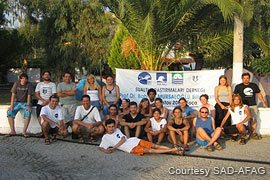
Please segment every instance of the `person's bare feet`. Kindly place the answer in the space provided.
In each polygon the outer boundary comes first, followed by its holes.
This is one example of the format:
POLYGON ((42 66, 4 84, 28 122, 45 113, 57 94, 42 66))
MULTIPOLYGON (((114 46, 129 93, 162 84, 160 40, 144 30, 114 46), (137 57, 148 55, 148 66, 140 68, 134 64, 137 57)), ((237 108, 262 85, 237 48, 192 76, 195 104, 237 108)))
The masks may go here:
POLYGON ((16 134, 15 130, 14 132, 11 132, 5 135, 5 137, 15 136, 16 134))

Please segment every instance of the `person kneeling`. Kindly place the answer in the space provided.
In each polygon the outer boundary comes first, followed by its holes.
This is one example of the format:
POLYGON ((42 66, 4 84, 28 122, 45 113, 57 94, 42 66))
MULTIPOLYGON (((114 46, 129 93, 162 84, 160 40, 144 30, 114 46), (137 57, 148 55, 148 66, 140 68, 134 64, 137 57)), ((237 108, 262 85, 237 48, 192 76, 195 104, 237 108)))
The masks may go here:
POLYGON ((221 145, 216 142, 218 138, 219 138, 222 131, 223 130, 219 127, 215 128, 215 122, 213 118, 208 116, 209 111, 207 107, 203 107, 199 109, 201 116, 202 117, 199 117, 195 118, 193 126, 196 127, 196 140, 198 144, 202 146, 206 146, 206 148, 205 149, 209 151, 213 151, 212 146, 213 144, 216 150, 221 150, 223 149, 221 145))
POLYGON ((245 140, 246 132, 246 128, 248 125, 248 120, 251 118, 249 110, 247 105, 243 105, 242 100, 240 95, 236 94, 234 94, 232 100, 233 102, 228 111, 222 122, 220 127, 223 128, 224 125, 229 117, 230 115, 231 117, 231 126, 228 126, 224 127, 224 130, 225 134, 229 134, 232 135, 232 140, 233 142, 237 141, 238 134, 240 133, 241 137, 240 143, 238 144, 242 145, 246 144, 246 138, 245 140))
POLYGON ((90 104, 90 96, 88 95, 83 95, 82 98, 82 105, 77 107, 75 115, 74 125, 72 127, 72 131, 80 137, 79 141, 82 142, 84 141, 83 136, 83 130, 85 130, 92 141, 96 142, 96 136, 100 134, 103 134, 104 130, 101 120, 99 112, 97 108, 91 105, 90 104))
POLYGON ((154 144, 148 141, 142 140, 136 137, 128 138, 117 128, 115 126, 115 121, 111 119, 109 119, 105 121, 105 125, 106 133, 102 138, 101 145, 100 143, 99 149, 104 152, 107 153, 112 153, 114 149, 118 149, 129 153, 134 154, 141 156, 145 154, 150 154, 169 153, 175 153, 181 155, 183 155, 183 151, 180 146, 174 147, 176 148, 171 148, 154 144))
POLYGON ((144 129, 147 134, 148 140, 151 142, 153 142, 153 136, 158 136, 157 144, 160 144, 162 141, 164 137, 167 130, 167 123, 166 119, 164 119, 160 117, 161 113, 161 110, 157 108, 156 107, 153 111, 153 117, 149 119, 144 129))
POLYGON ((56 135, 58 134, 64 136, 66 136, 67 135, 67 131, 64 126, 64 122, 63 121, 64 117, 59 106, 58 107, 59 97, 57 96, 53 96, 55 95, 51 96, 50 95, 49 102, 50 100, 49 105, 44 106, 41 110, 41 116, 43 119, 44 120, 42 124, 42 130, 45 137, 45 144, 49 146, 50 142, 49 134, 52 134, 53 138, 52 139, 54 142, 56 139, 56 135))

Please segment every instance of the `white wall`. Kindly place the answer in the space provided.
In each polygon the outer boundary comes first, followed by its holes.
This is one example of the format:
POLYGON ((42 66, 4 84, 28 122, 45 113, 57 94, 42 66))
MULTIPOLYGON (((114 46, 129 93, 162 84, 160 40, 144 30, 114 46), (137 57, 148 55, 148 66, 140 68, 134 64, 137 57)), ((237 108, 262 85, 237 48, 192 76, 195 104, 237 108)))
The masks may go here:
MULTIPOLYGON (((259 108, 259 116, 257 117, 258 121, 258 133, 264 135, 270 135, 270 123, 269 119, 270 115, 270 108, 259 108)), ((7 105, 1 105, 0 108, 0 133, 9 133, 10 129, 8 122, 7 115, 7 110, 9 106, 7 105)), ((41 131, 41 129, 38 123, 38 121, 36 115, 36 111, 35 107, 33 108, 32 109, 32 113, 30 123, 28 128, 28 132, 31 133, 40 133, 41 131)), ((23 111, 19 111, 15 119, 15 129, 17 133, 22 133, 24 120, 23 119, 23 111)))

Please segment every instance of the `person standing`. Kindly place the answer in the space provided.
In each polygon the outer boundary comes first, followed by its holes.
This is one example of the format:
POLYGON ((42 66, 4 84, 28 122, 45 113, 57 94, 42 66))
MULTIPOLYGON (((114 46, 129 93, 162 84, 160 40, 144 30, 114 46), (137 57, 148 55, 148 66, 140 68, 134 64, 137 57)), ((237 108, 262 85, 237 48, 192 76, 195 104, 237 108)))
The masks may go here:
POLYGON ((10 107, 8 108, 7 115, 9 124, 11 129, 10 133, 5 136, 9 136, 16 135, 15 127, 14 124, 14 120, 17 113, 22 109, 24 112, 24 117, 25 121, 24 122, 23 135, 25 138, 28 137, 27 133, 27 129, 30 121, 31 115, 31 99, 33 88, 30 82, 28 82, 28 78, 27 74, 23 73, 24 74, 21 74, 19 78, 19 82, 15 82, 11 90, 11 98, 10 107))
POLYGON ((249 127, 251 131, 251 138, 254 139, 261 139, 261 136, 257 134, 256 130, 257 128, 257 122, 256 118, 258 114, 258 110, 256 100, 256 94, 262 103, 264 108, 266 108, 268 107, 264 100, 264 99, 257 84, 250 82, 250 74, 248 73, 243 73, 242 76, 242 83, 237 85, 236 86, 234 92, 235 94, 239 94, 241 96, 243 103, 249 106, 249 108, 251 115, 251 122, 249 125, 249 127))
POLYGON ((153 108, 155 107, 155 98, 157 94, 156 90, 152 88, 150 88, 147 92, 148 100, 149 98, 149 103, 152 109, 153 108))
POLYGON ((98 108, 99 111, 101 107, 100 102, 100 100, 102 96, 101 89, 101 87, 97 84, 95 76, 91 74, 87 76, 87 80, 84 87, 84 95, 86 95, 86 94, 90 96, 91 101, 91 105, 92 105, 98 108))
POLYGON ((41 118, 40 116, 41 108, 49 104, 50 100, 49 99, 52 95, 56 95, 56 84, 52 82, 51 81, 51 73, 48 71, 44 71, 42 75, 43 81, 43 82, 38 83, 35 90, 35 94, 38 100, 36 111, 37 115, 38 121, 41 127, 41 118))
POLYGON ((103 113, 104 115, 108 115, 109 113, 108 107, 112 104, 118 105, 116 106, 119 107, 120 93, 120 91, 119 86, 114 84, 114 80, 112 76, 110 75, 109 74, 106 78, 106 87, 105 85, 102 89, 102 97, 104 104, 103 109, 103 113))
POLYGON ((59 83, 57 87, 57 96, 61 97, 60 98, 60 102, 61 110, 64 116, 64 121, 66 128, 67 129, 69 125, 70 126, 72 127, 76 109, 77 106, 76 103, 75 95, 76 91, 76 86, 74 82, 73 84, 71 77, 71 73, 67 72, 63 74, 63 82, 59 83))
MULTIPOLYGON (((216 102, 215 107, 216 111, 215 118, 215 123, 216 127, 220 127, 221 123, 227 112, 229 107, 232 103, 232 88, 229 84, 228 86, 227 77, 223 75, 219 77, 219 85, 215 87, 215 100, 216 102)), ((230 120, 226 122, 225 126, 229 125, 230 124, 230 120)))

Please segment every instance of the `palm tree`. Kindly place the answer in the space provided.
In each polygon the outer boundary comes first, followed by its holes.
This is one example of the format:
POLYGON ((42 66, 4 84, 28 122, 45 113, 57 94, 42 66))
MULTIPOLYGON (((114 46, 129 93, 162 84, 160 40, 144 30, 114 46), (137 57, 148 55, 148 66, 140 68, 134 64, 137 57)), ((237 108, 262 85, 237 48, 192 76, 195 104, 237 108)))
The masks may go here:
MULTIPOLYGON (((229 22, 233 20, 233 13, 238 8, 238 4, 233 0, 180 0, 154 0, 156 1, 148 0, 103 0, 103 2, 115 15, 121 24, 126 28, 130 35, 122 45, 124 53, 128 54, 130 52, 134 52, 141 66, 141 69, 152 70, 160 70, 164 62, 164 58, 162 56, 166 48, 171 49, 175 43, 180 40, 184 44, 197 43, 196 38, 190 39, 187 37, 195 37, 196 31, 193 31, 193 36, 189 36, 191 29, 196 29, 196 23, 192 24, 202 15, 197 12, 204 10, 208 7, 217 7, 222 16, 222 20, 229 22)), ((228 46, 225 39, 219 47, 228 46)), ((210 31, 211 36, 215 39, 215 32, 210 31)), ((207 15, 211 18, 211 13, 207 15)), ((213 15, 212 18, 216 18, 213 15)), ((218 40, 216 40, 216 41, 218 45, 218 40)))

